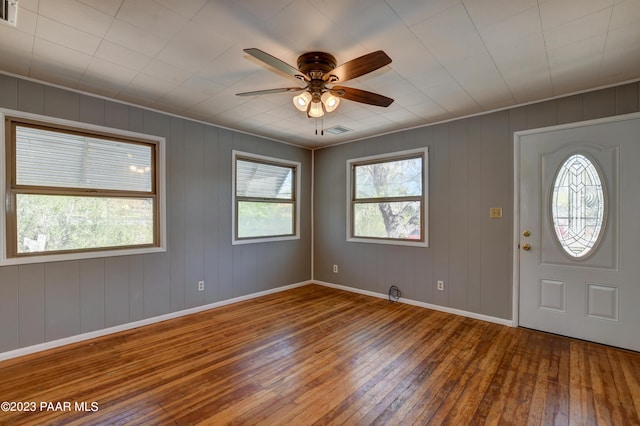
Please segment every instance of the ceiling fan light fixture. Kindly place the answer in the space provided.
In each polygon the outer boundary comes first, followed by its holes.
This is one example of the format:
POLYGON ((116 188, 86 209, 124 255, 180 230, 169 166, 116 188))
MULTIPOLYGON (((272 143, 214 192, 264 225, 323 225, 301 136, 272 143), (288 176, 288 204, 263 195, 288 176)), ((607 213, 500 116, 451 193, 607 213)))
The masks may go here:
MULTIPOLYGON (((292 102, 297 110, 306 113, 307 117, 316 119, 316 134, 318 130, 317 119, 337 109, 342 99, 376 106, 387 107, 393 102, 391 98, 364 90, 335 85, 361 76, 379 69, 391 63, 391 59, 381 49, 359 57, 338 66, 334 56, 325 52, 310 52, 304 53, 298 57, 297 68, 257 48, 242 49, 246 53, 277 71, 306 82, 306 87, 288 87, 237 93, 236 96, 249 96, 273 94, 288 92, 302 93, 293 97, 292 102)), ((320 134, 325 133, 322 129, 320 134)))
POLYGON ((304 91, 299 95, 293 97, 293 102, 295 107, 299 110, 303 112, 306 112, 309 106, 310 101, 312 100, 312 96, 311 95, 308 91, 304 91))
POLYGON ((335 110, 338 106, 340 102, 339 98, 333 95, 328 91, 324 93, 323 93, 321 97, 321 100, 323 104, 326 111, 327 112, 331 112, 335 110))
POLYGON ((323 116, 324 115, 324 111, 323 107, 322 102, 318 101, 315 101, 310 104, 308 112, 308 116, 312 118, 318 118, 323 116))

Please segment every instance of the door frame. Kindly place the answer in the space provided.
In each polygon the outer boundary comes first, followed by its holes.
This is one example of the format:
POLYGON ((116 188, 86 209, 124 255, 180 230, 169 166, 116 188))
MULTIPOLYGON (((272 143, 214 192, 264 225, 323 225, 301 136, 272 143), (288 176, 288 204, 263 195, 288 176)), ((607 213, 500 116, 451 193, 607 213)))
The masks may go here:
POLYGON ((576 128, 591 125, 606 124, 621 121, 640 119, 640 112, 632 113, 600 118, 545 127, 518 131, 514 131, 514 155, 513 216, 513 268, 512 309, 512 327, 519 327, 520 276, 520 251, 519 247, 520 239, 520 172, 521 137, 528 135, 576 128))

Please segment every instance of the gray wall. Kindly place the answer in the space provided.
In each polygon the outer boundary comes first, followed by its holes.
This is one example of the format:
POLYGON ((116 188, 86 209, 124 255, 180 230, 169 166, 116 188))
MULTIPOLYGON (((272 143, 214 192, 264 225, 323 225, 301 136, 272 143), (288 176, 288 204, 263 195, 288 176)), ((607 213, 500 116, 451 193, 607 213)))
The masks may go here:
MULTIPOLYGON (((307 150, 68 91, 0 74, 0 107, 163 136, 167 138, 167 253, 0 267, 0 352, 114 326, 310 279, 310 185, 311 154, 307 150), (231 154, 232 148, 302 162, 302 240, 231 246, 231 154), (206 280, 206 292, 196 292, 196 281, 206 280)), ((315 151, 315 279, 385 294, 391 284, 399 285, 404 297, 506 319, 511 319, 513 131, 639 111, 639 84, 633 84, 612 88, 333 147, 315 151), (418 248, 346 242, 346 159, 425 146, 429 147, 430 248, 418 248), (489 220, 489 207, 503 207, 504 219, 489 220), (445 280, 445 292, 435 291, 435 280, 445 280), (339 264, 340 274, 332 273, 332 264, 339 264)))
POLYGON ((639 111, 639 83, 634 83, 479 116, 392 134, 348 144, 321 149, 315 152, 314 236, 314 279, 386 294, 391 285, 397 285, 405 298, 505 319, 512 318, 513 196, 513 131, 529 129, 639 111), (425 248, 346 242, 346 160, 353 158, 425 146, 429 147, 429 220, 430 246, 425 248), (503 207, 503 219, 489 219, 490 207, 503 207), (438 280, 445 281, 445 291, 437 291, 434 284, 438 280), (332 264, 339 264, 339 274, 332 273, 332 264))
POLYGON ((138 108, 96 98, 0 74, 0 107, 161 136, 167 140, 167 221, 168 249, 167 253, 0 267, 0 352, 11 350, 172 312, 311 279, 311 226, 310 222, 311 152, 307 150, 138 108), (301 240, 231 246, 231 153, 233 149, 302 162, 301 240), (198 292, 196 283, 205 279, 206 291, 198 292))

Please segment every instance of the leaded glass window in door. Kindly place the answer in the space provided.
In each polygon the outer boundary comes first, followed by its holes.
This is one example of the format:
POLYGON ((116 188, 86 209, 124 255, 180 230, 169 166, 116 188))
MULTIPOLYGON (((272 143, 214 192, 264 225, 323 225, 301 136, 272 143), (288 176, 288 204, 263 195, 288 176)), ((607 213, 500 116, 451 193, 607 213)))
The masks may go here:
POLYGON ((584 258, 591 254, 597 245, 604 230, 604 223, 606 207, 606 194, 598 169, 594 163, 583 154, 573 154, 562 163, 557 172, 552 189, 551 200, 551 215, 557 241, 566 253, 573 258, 584 258))

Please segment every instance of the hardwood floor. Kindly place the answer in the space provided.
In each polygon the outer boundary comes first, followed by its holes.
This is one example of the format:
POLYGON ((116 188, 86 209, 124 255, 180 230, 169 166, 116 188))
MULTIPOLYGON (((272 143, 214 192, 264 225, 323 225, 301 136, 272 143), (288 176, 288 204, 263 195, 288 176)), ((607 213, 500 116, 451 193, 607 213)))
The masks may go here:
POLYGON ((31 403, 37 404, 33 412, 0 412, 0 424, 262 424, 266 425, 339 424, 361 425, 374 424, 577 424, 624 425, 640 424, 640 354, 542 333, 508 327, 314 285, 310 285, 256 299, 0 363, 0 402, 31 403))

